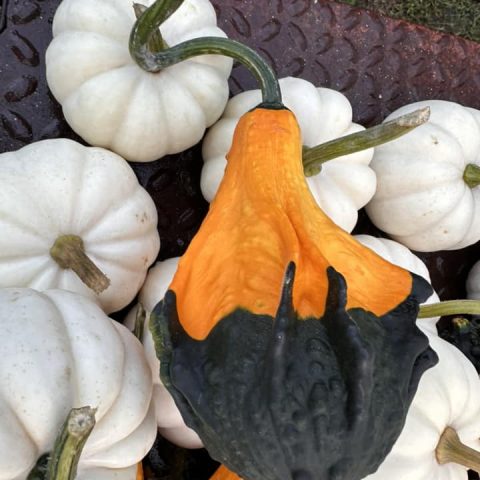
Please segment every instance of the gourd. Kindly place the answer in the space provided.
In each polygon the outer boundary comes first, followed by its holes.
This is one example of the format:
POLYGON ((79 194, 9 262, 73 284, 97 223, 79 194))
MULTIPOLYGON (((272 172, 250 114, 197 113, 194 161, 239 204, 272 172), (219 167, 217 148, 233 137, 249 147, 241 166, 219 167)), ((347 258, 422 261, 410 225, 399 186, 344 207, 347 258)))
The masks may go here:
POLYGON ((70 409, 87 405, 96 408, 96 424, 83 449, 78 468, 80 479, 119 478, 135 480, 136 465, 148 452, 156 436, 155 411, 151 400, 152 386, 150 371, 140 344, 124 326, 110 320, 94 302, 81 295, 61 290, 48 290, 42 293, 24 288, 0 289, 0 323, 3 334, 0 343, 0 476, 4 480, 19 480, 25 478, 41 456, 51 451, 56 436, 70 409))
MULTIPOLYGON (((47 82, 54 96, 61 103, 65 118, 74 131, 90 144, 110 149, 131 161, 151 161, 186 149, 200 141, 206 128, 215 122, 221 114, 228 99, 228 80, 232 63, 230 59, 214 55, 198 57, 155 74, 145 71, 129 54, 129 35, 135 21, 134 4, 129 0, 62 0, 53 20, 53 39, 46 52, 47 82)), ((175 13, 162 17, 161 34, 157 33, 156 48, 161 49, 195 37, 225 35, 216 25, 215 11, 208 0, 185 0, 175 13)), ((147 6, 152 4, 154 0, 145 0, 147 6)), ((140 14, 144 10, 137 5, 137 10, 140 14)))
MULTIPOLYGON (((372 148, 339 157, 325 163, 317 174, 307 177, 309 189, 320 207, 334 222, 349 233, 357 222, 358 212, 373 196, 376 186, 375 173, 368 167, 374 152, 372 148)), ((308 81, 292 77, 279 80, 285 106, 295 114, 300 126, 303 146, 313 147, 338 137, 363 130, 361 126, 352 122, 352 108, 345 96, 329 88, 316 88, 308 81)), ((231 145, 235 127, 241 116, 260 102, 261 98, 260 89, 241 93, 230 99, 221 119, 209 130, 203 142, 202 152, 204 163, 201 179, 202 192, 207 201, 212 200, 222 179, 227 161, 225 157, 231 145)))
MULTIPOLYGON (((379 238, 368 235, 359 234, 354 236, 355 239, 365 246, 369 248, 386 260, 390 262, 414 273, 424 278, 427 282, 431 283, 430 275, 426 266, 421 259, 412 253, 408 248, 397 242, 384 238, 379 238)), ((439 317, 432 317, 434 318, 419 319, 421 327, 435 333, 437 332, 435 324, 439 319, 439 317)), ((430 304, 439 302, 440 300, 435 290, 430 297, 423 303, 430 304)))
POLYGON ((365 479, 373 480, 468 480, 467 468, 471 468, 480 471, 480 405, 478 401, 480 397, 480 382, 477 372, 471 363, 459 350, 435 335, 425 331, 432 347, 439 356, 439 363, 423 375, 409 411, 404 428, 392 450, 377 471, 365 479), (461 446, 455 436, 455 432, 463 444, 478 451, 473 452, 461 446))
POLYGON ((436 359, 425 337, 414 325, 419 302, 431 295, 431 287, 423 279, 379 258, 338 227, 318 208, 303 177, 301 132, 293 114, 281 105, 280 89, 271 70, 252 52, 237 43, 221 39, 209 39, 202 42, 194 40, 159 54, 143 49, 145 63, 160 66, 210 51, 229 54, 249 65, 263 84, 263 104, 243 116, 236 129, 224 179, 201 227, 182 258, 165 298, 155 307, 150 323, 160 360, 162 381, 174 398, 187 425, 195 429, 210 454, 238 475, 248 478, 279 479, 328 475, 355 480, 376 469, 399 434, 420 376, 436 359))
POLYGON ((365 209, 373 223, 396 240, 416 251, 430 251, 459 249, 477 242, 480 238, 480 124, 480 111, 442 100, 429 100, 405 106, 392 113, 386 121, 424 105, 429 105, 431 109, 430 121, 408 135, 378 147, 370 165, 377 175, 377 191, 365 209))
MULTIPOLYGON (((202 446, 202 442, 194 431, 186 425, 168 390, 163 385, 159 376, 160 364, 156 354, 152 336, 148 328, 148 322, 151 312, 160 299, 164 296, 173 277, 178 264, 178 258, 172 258, 167 260, 158 262, 150 270, 138 296, 139 302, 146 312, 142 340, 147 360, 151 369, 153 385, 153 401, 155 405, 158 430, 161 435, 169 441, 185 448, 198 448, 202 446)), ((137 304, 129 313, 124 323, 131 331, 134 327, 139 306, 137 304)))
MULTIPOLYGON (((422 329, 429 338, 430 344, 439 357, 439 363, 425 373, 420 381, 402 432, 391 451, 375 473, 365 477, 365 480, 465 480, 469 478, 467 472, 468 468, 478 470, 480 466, 480 407, 478 400, 480 393, 480 380, 471 362, 457 349, 422 325, 422 329), (469 448, 478 450, 473 453, 469 448)), ((239 480, 237 476, 223 466, 212 475, 211 480, 239 480)))
POLYGON ((274 480, 317 473, 317 477, 335 471, 338 479, 358 479, 376 469, 401 431, 408 405, 421 373, 434 362, 434 354, 414 324, 419 303, 432 294, 429 285, 422 279, 382 260, 329 221, 310 195, 302 176, 300 136, 290 111, 259 108, 242 117, 236 133, 238 139, 256 140, 255 149, 234 140, 226 175, 202 226, 179 263, 178 270, 163 302, 154 311, 154 339, 159 345, 162 381, 174 397, 186 423, 196 431, 209 452, 241 477, 274 480), (294 259, 287 272, 283 296, 278 300, 284 265, 294 259), (277 458, 292 444, 300 454, 277 458), (375 392, 366 398, 354 392, 375 392), (240 178, 243 188, 234 188, 240 178), (361 432, 368 431, 368 443, 361 432), (300 265, 294 277, 294 264, 300 265))
POLYGON ((143 283, 148 268, 158 254, 160 241, 157 229, 157 212, 152 199, 140 185, 128 163, 117 155, 101 148, 88 148, 68 139, 55 139, 31 144, 17 151, 0 155, 0 275, 0 287, 31 287, 40 290, 58 288, 75 291, 97 300, 106 312, 116 311, 130 303, 143 283))
POLYGON ((477 261, 473 266, 470 271, 467 278, 466 286, 467 294, 467 298, 472 299, 480 300, 480 261, 477 261))

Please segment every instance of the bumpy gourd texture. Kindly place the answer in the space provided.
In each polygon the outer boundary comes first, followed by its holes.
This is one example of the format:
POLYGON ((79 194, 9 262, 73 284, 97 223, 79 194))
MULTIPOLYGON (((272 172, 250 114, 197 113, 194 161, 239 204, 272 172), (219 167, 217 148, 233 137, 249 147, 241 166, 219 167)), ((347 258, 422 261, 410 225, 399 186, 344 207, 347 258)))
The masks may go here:
MULTIPOLYGON (((373 155, 373 149, 368 149, 327 162, 321 166, 321 172, 307 178, 308 186, 320 208, 338 225, 348 232, 352 231, 358 219, 358 210, 366 205, 375 193, 376 177, 369 165, 373 155)), ((346 97, 339 92, 325 88, 317 88, 306 80, 294 77, 288 77, 279 80, 284 104, 294 113, 301 129, 303 145, 313 147, 342 136, 363 130, 361 126, 352 122, 352 108, 346 97)), ((239 94, 230 99, 220 120, 208 130, 202 144, 202 155, 204 162, 200 182, 203 195, 207 201, 211 201, 215 195, 223 177, 226 164, 225 156, 230 148, 236 124, 242 115, 256 106, 261 100, 260 90, 250 90, 239 94)))
POLYGON ((301 158, 301 135, 295 116, 288 110, 272 110, 259 108, 244 115, 237 126, 224 179, 198 234, 193 239, 186 253, 180 260, 178 269, 170 288, 177 294, 179 320, 192 338, 203 339, 215 323, 238 307, 243 307, 256 314, 275 315, 286 265, 292 260, 297 266, 296 284, 293 293, 294 306, 300 317, 323 316, 327 289, 326 268, 331 265, 346 278, 349 287, 347 308, 362 307, 380 316, 394 308, 410 294, 412 287, 412 278, 409 272, 394 266, 360 244, 334 224, 316 204, 306 184, 301 158))
POLYGON ((243 116, 237 128, 224 180, 200 230, 182 259, 169 291, 153 312, 151 326, 161 364, 161 379, 172 394, 187 424, 196 430, 210 454, 246 480, 357 480, 376 470, 401 432, 409 406, 422 373, 436 362, 436 355, 428 346, 427 338, 414 326, 419 304, 431 294, 431 288, 425 280, 381 259, 333 224, 315 204, 303 177, 299 128, 291 111, 259 108, 243 116))
POLYGON ((282 296, 275 318, 238 309, 218 322, 204 341, 191 339, 178 320, 174 293, 170 291, 155 312, 158 320, 156 334, 164 339, 161 355, 162 379, 174 397, 187 424, 197 431, 210 454, 246 480, 356 480, 374 472, 384 459, 400 434, 421 375, 435 363, 436 356, 428 346, 428 340, 414 324, 419 305, 411 297, 387 315, 380 318, 362 309, 345 310, 347 289, 344 278, 332 268, 328 268, 329 288, 325 313, 321 320, 314 318, 300 319, 293 308, 294 266, 289 264, 282 296))

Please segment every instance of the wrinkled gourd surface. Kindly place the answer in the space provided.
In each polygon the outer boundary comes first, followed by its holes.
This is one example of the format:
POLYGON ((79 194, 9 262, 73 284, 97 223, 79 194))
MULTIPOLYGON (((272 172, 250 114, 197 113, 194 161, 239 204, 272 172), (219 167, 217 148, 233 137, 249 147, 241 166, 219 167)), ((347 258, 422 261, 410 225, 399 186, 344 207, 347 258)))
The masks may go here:
POLYGON ((436 355, 428 346, 428 339, 414 326, 419 303, 431 295, 431 287, 423 279, 387 262, 363 246, 333 224, 316 205, 309 192, 302 173, 300 133, 294 116, 287 110, 259 109, 244 115, 237 128, 224 180, 203 225, 184 256, 165 299, 154 310, 151 325, 161 363, 161 379, 174 397, 187 424, 196 430, 211 455, 246 480, 324 479, 335 480, 357 480, 376 470, 401 432, 409 406, 422 373, 436 362, 436 355))
POLYGON ((351 236, 337 227, 317 206, 306 184, 301 159, 301 135, 296 119, 289 110, 272 110, 259 108, 243 116, 237 127, 224 179, 198 234, 193 239, 186 253, 180 260, 178 269, 170 288, 178 294, 177 306, 180 320, 191 336, 198 339, 204 338, 213 324, 240 306, 259 314, 275 315, 286 265, 292 260, 297 266, 296 282, 293 293, 294 306, 301 317, 320 316, 324 313, 327 285, 326 269, 330 264, 345 277, 349 287, 347 308, 362 307, 380 316, 395 307, 411 293, 413 280, 410 273, 394 266, 360 244, 351 236))

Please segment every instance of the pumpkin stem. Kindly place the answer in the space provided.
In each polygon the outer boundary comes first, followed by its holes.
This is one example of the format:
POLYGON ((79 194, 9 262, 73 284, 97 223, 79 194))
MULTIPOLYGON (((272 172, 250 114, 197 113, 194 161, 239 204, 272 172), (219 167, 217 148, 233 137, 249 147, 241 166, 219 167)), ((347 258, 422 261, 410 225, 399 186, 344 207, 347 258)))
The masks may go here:
POLYGON ((79 459, 83 448, 95 424, 95 415, 96 409, 87 406, 71 410, 56 440, 48 463, 46 480, 72 480, 75 478, 79 459))
POLYGON ((354 153, 386 143, 402 136, 417 127, 428 121, 430 113, 430 107, 424 107, 379 125, 369 128, 365 130, 341 137, 314 147, 303 147, 303 164, 306 177, 318 174, 320 172, 322 164, 332 159, 345 155, 354 153))
POLYGON ((450 315, 454 315, 471 314, 476 315, 480 314, 480 300, 451 300, 425 305, 420 305, 419 312, 417 316, 419 318, 429 318, 450 315))
POLYGON ((466 184, 472 189, 480 185, 480 168, 478 165, 472 164, 467 164, 466 169, 465 167, 463 178, 466 184))
POLYGON ((142 304, 138 302, 137 308, 134 328, 133 333, 138 340, 142 343, 144 328, 146 317, 146 312, 142 304))
POLYGON ((455 317, 452 321, 452 323, 456 331, 460 333, 468 333, 470 329, 471 325, 469 320, 463 317, 455 317))
MULTIPOLYGON (((168 48, 168 45, 165 40, 164 40, 158 27, 152 31, 148 39, 148 43, 149 49, 153 52, 157 52, 168 48)), ((137 19, 139 19, 147 9, 145 5, 138 3, 134 3, 133 8, 137 19)), ((161 17, 165 19, 165 12, 161 17)), ((173 12, 173 11, 168 14, 169 17, 173 12)), ((164 4, 169 2, 163 2, 164 4)))
POLYGON ((440 438, 435 451, 437 461, 440 465, 453 462, 464 466, 477 472, 480 472, 480 452, 473 449, 463 444, 460 440, 456 431, 450 427, 446 427, 440 438))
POLYGON ((50 250, 50 255, 57 263, 61 268, 73 270, 85 284, 97 294, 101 293, 110 285, 110 281, 106 275, 95 265, 85 252, 83 241, 78 235, 63 235, 57 238, 50 250))
POLYGON ((208 54, 216 54, 230 57, 245 65, 252 73, 260 84, 263 98, 263 106, 267 108, 282 108, 280 88, 275 74, 271 68, 257 52, 237 41, 219 37, 203 37, 190 40, 160 51, 152 51, 149 45, 149 40, 153 31, 157 31, 159 26, 165 19, 167 15, 171 15, 180 4, 181 0, 172 0, 167 4, 167 0, 158 0, 151 7, 147 8, 134 25, 130 37, 129 46, 131 55, 135 62, 143 69, 149 72, 154 73, 180 62, 196 56, 208 54))

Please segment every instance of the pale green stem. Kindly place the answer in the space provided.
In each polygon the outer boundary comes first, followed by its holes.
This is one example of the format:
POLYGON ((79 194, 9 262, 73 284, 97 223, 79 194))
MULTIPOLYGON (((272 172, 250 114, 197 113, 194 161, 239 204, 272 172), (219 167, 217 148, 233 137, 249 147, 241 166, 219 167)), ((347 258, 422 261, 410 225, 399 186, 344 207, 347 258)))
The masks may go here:
POLYGON ((419 318, 428 318, 452 315, 473 314, 477 315, 480 314, 480 300, 450 300, 437 303, 420 305, 419 312, 417 316, 419 318))
POLYGON ((457 331, 462 332, 468 332, 468 331, 470 327, 470 321, 467 319, 463 317, 454 317, 456 318, 452 319, 452 323, 457 331))
POLYGON ((73 480, 76 475, 78 462, 83 448, 95 424, 95 412, 97 411, 89 406, 71 410, 56 441, 48 463, 46 480, 73 480))
POLYGON ((467 164, 466 169, 465 167, 463 178, 466 184, 472 189, 480 185, 480 168, 478 165, 472 164, 467 164))
POLYGON ((354 153, 389 142, 406 134, 412 130, 428 121, 430 113, 429 107, 425 107, 392 120, 356 133, 350 134, 314 147, 303 147, 303 159, 304 171, 306 176, 311 176, 320 172, 322 164, 328 161, 341 156, 354 153))
POLYGON ((146 312, 142 304, 138 302, 137 308, 134 328, 133 333, 136 337, 142 343, 143 336, 146 317, 146 312))
POLYGON ((78 235, 62 235, 56 239, 50 250, 51 256, 61 268, 73 270, 83 282, 96 293, 98 294, 105 290, 110 284, 110 280, 92 261, 85 253, 83 241, 78 235))

